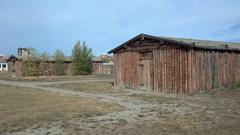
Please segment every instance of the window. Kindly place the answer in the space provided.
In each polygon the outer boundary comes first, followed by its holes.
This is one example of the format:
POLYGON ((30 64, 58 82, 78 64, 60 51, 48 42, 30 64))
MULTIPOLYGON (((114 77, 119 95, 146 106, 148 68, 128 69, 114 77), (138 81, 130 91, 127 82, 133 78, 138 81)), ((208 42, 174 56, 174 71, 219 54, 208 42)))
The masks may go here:
POLYGON ((0 68, 1 71, 7 71, 8 69, 7 68, 7 64, 5 62, 4 64, 0 64, 1 67, 0 68))
POLYGON ((142 52, 138 53, 140 54, 140 59, 143 60, 151 60, 153 58, 153 54, 150 50, 150 52, 142 52))

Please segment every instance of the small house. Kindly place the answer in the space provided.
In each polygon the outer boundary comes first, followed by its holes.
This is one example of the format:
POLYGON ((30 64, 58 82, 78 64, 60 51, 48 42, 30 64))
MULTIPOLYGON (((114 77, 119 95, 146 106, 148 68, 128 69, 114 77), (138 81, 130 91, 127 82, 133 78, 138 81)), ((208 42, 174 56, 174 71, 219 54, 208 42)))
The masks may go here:
POLYGON ((8 68, 7 57, 4 55, 0 55, 0 72, 8 72, 8 68))
POLYGON ((102 56, 94 57, 92 60, 92 68, 93 74, 112 74, 113 72, 113 68, 114 64, 113 61, 113 57, 108 55, 100 55, 102 56))

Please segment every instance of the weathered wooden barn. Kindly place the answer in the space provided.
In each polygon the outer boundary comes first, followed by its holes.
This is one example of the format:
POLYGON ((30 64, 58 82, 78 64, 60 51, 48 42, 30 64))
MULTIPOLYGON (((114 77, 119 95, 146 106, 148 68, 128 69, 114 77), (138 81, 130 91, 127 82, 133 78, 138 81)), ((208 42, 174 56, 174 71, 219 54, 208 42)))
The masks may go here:
POLYGON ((212 41, 188 39, 179 38, 161 37, 154 36, 143 34, 141 34, 108 52, 114 54, 115 76, 115 86, 120 87, 129 87, 133 89, 137 89, 142 88, 159 92, 182 93, 205 92, 214 89, 227 87, 238 84, 240 83, 240 44, 236 43, 212 41))

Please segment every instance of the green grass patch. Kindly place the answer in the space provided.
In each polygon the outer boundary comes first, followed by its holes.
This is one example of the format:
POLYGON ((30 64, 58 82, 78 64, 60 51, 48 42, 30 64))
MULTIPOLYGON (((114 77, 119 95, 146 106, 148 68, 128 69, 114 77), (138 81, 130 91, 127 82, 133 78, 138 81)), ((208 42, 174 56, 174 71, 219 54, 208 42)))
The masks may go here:
POLYGON ((124 119, 119 119, 118 121, 118 125, 119 125, 123 126, 128 124, 128 121, 124 119))

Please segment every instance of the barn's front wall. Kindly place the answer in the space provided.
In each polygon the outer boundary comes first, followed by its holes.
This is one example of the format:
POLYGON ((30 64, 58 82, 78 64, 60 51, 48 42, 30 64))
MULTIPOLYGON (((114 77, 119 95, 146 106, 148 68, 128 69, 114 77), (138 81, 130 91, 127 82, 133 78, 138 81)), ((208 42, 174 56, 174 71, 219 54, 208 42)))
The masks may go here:
POLYGON ((21 76, 21 71, 22 63, 19 61, 13 61, 15 62, 11 61, 8 61, 9 69, 9 74, 11 74, 13 76, 17 76, 17 77, 21 76))
POLYGON ((115 86, 120 87, 127 86, 125 87, 136 88, 138 87, 138 56, 139 58, 138 52, 123 52, 115 54, 114 53, 114 58, 115 76, 115 86))
MULTIPOLYGON (((240 83, 240 53, 235 51, 223 51, 217 50, 189 48, 179 47, 172 45, 164 46, 166 45, 157 45, 157 46, 153 43, 145 43, 147 45, 142 48, 135 44, 137 43, 132 43, 131 47, 120 50, 114 53, 115 73, 115 85, 118 87, 141 88, 145 88, 156 91, 160 92, 183 93, 189 93, 203 91, 208 91, 212 89, 228 87, 229 86, 240 83), (149 48, 147 46, 148 44, 149 48)), ((144 43, 140 43, 143 47, 144 43)))

